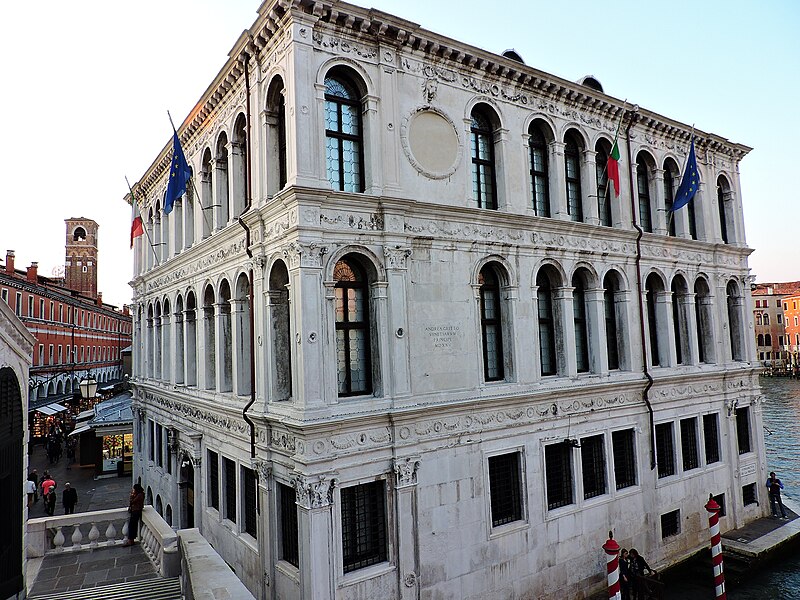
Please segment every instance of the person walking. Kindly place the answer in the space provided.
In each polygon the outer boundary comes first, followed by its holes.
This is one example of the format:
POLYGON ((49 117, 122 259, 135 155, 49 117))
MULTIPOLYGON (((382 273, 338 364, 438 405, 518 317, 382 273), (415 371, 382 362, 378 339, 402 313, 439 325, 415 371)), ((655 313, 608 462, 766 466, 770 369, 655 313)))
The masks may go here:
POLYGON ((68 481, 65 485, 65 488, 62 494, 62 503, 66 514, 73 514, 76 505, 78 500, 77 492, 71 485, 68 481))
POLYGON ((45 472, 43 481, 41 486, 42 488, 42 493, 47 514, 52 516, 54 513, 56 501, 56 496, 55 492, 56 484, 55 480, 50 476, 48 472, 45 472))
POLYGON ((36 492, 36 484, 28 478, 25 482, 25 489, 27 497, 27 506, 29 510, 34 503, 34 499, 36 492))
POLYGON ((778 518, 778 514, 776 508, 776 503, 780 508, 782 520, 788 518, 782 502, 781 494, 781 490, 785 488, 780 479, 776 477, 775 472, 770 472, 770 475, 766 482, 766 486, 768 490, 772 516, 774 518, 778 518))
POLYGON ((127 539, 122 546, 129 546, 134 544, 138 533, 139 523, 141 519, 144 506, 145 497, 143 487, 138 483, 134 484, 130 495, 128 511, 130 515, 128 525, 128 530, 127 539))
POLYGON ((33 501, 34 503, 38 502, 38 489, 39 481, 37 469, 33 469, 30 473, 27 480, 33 483, 34 493, 33 501))

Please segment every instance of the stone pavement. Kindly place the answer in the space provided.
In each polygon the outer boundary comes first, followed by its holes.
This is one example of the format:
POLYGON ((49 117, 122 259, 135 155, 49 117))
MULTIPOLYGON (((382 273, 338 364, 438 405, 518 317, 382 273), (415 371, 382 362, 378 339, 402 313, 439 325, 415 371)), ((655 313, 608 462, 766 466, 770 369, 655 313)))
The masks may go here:
POLYGON ((138 544, 130 547, 120 546, 70 553, 48 555, 43 559, 32 587, 28 592, 33 596, 41 594, 71 591, 98 586, 159 578, 154 566, 138 544))
MULTIPOLYGON (((130 491, 133 484, 131 476, 96 479, 94 466, 81 467, 77 461, 70 466, 65 453, 57 463, 50 465, 43 446, 37 444, 29 456, 29 470, 36 468, 40 477, 46 469, 57 483, 57 498, 55 515, 63 515, 64 511, 61 498, 65 483, 69 482, 73 488, 77 490, 78 501, 74 512, 84 512, 127 507, 130 491)), ((28 518, 35 518, 47 516, 41 496, 28 512, 28 518)))
POLYGON ((800 539, 800 504, 783 495, 783 503, 789 519, 785 520, 769 517, 762 517, 740 528, 728 531, 722 537, 722 544, 724 553, 738 555, 744 557, 749 561, 760 561, 766 558, 778 548, 796 540, 800 539))

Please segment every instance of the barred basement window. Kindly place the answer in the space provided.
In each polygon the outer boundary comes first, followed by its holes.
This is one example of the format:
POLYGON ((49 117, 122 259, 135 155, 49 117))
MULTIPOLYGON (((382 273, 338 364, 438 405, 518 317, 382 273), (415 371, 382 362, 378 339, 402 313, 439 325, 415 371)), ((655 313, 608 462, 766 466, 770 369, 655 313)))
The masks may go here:
POLYGON ((718 422, 718 417, 716 413, 703 415, 704 440, 705 444, 705 454, 706 464, 711 464, 720 461, 719 441, 718 422))
POLYGON ((257 539, 258 535, 257 518, 257 480, 255 471, 246 467, 242 467, 243 494, 244 532, 257 539))
POLYGON ((749 407, 736 408, 736 426, 739 454, 751 452, 750 428, 749 407))
POLYGON ((745 506, 752 505, 757 503, 757 491, 755 482, 744 486, 742 488, 743 505, 745 506))
POLYGON ((388 548, 387 544, 385 482, 381 480, 365 484, 348 487, 341 490, 341 504, 343 569, 344 573, 350 572, 388 560, 388 548))
POLYGON ((545 446, 545 460, 547 503, 550 510, 574 503, 572 480, 572 446, 563 442, 545 446))
POLYGON ((636 485, 635 450, 634 444, 635 440, 633 428, 625 430, 612 432, 612 443, 616 489, 619 490, 636 485))
POLYGON ((604 437, 602 434, 581 439, 581 456, 584 499, 587 499, 605 494, 607 490, 606 481, 606 466, 604 448, 604 437))
POLYGON ((683 470, 688 471, 699 467, 698 445, 697 434, 697 418, 690 418, 680 420, 681 440, 681 448, 683 464, 683 470))
POLYGON ((208 453, 208 469, 209 505, 213 508, 219 510, 219 458, 216 452, 209 450, 208 453))
POLYGON ((148 419, 149 439, 149 460, 154 462, 155 458, 155 425, 154 420, 148 419))
POLYGON ((298 525, 298 521, 296 501, 296 492, 294 488, 278 482, 278 506, 280 538, 280 545, 279 552, 280 559, 286 561, 299 569, 298 525))
POLYGON ((719 517, 723 517, 726 516, 725 497, 725 493, 713 496, 713 500, 720 506, 719 517))
POLYGON ((225 504, 224 517, 235 523, 237 519, 237 514, 236 505, 237 501, 236 486, 236 465, 234 461, 223 457, 225 494, 225 504))
POLYGON ((497 526, 521 520, 522 516, 522 492, 520 468, 520 452, 514 452, 506 454, 489 457, 488 461, 489 467, 489 480, 491 507, 492 526, 497 526))
POLYGON ((658 472, 658 477, 661 478, 667 477, 675 474, 675 462, 673 432, 673 422, 659 424, 655 426, 656 438, 656 448, 658 472))
POLYGON ((662 539, 680 534, 680 510, 675 510, 661 515, 661 525, 662 539))

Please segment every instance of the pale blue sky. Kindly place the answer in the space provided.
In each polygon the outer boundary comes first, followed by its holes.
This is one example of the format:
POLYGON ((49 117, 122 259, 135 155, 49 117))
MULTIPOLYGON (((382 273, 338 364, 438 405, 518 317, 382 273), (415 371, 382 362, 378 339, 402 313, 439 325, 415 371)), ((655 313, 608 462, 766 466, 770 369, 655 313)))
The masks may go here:
MULTIPOLYGON (((7 3, 0 26, 0 63, 4 77, 4 142, 0 147, 3 217, 0 221, 0 253, 15 248, 20 268, 37 259, 46 274, 64 261, 64 218, 86 216, 100 222, 100 286, 105 300, 119 305, 130 300, 131 253, 128 248, 130 213, 123 201, 126 174, 134 183, 171 138, 166 109, 180 123, 224 63, 238 35, 254 21, 259 2, 250 0, 185 0, 121 2, 48 0, 7 3)), ((800 198, 791 162, 800 132, 800 2, 720 1, 655 3, 636 1, 598 2, 484 2, 445 0, 374 0, 360 3, 412 20, 425 28, 496 53, 514 47, 531 66, 573 81, 593 73, 609 94, 754 148, 740 164, 748 245, 755 249, 749 264, 760 281, 800 280, 796 242, 800 198)))

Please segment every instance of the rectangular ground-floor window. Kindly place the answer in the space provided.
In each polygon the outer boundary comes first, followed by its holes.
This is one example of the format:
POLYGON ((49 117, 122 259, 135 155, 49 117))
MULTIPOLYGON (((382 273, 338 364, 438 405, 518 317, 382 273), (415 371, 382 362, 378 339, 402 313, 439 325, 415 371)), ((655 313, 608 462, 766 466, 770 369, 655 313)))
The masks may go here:
POLYGON ((587 499, 606 494, 606 477, 605 444, 603 435, 596 435, 580 439, 580 445, 584 499, 587 499))
POLYGON ((612 432, 612 445, 614 465, 614 469, 616 489, 619 490, 636 485, 636 474, 635 451, 634 444, 635 440, 633 428, 624 430, 612 432))
POLYGON ((676 470, 673 434, 673 422, 657 424, 655 427, 656 437, 656 448, 658 475, 659 478, 667 477, 675 474, 676 470))
POLYGON ((683 470, 688 471, 699 467, 698 443, 697 436, 697 418, 689 418, 680 420, 681 445, 681 449, 683 465, 683 470))
POLYGON ((225 502, 224 511, 224 517, 235 523, 237 519, 236 500, 236 465, 233 460, 223 457, 224 471, 225 502))
POLYGON ((736 428, 739 454, 751 452, 750 426, 749 407, 736 408, 736 428))
POLYGON ((523 519, 520 456, 519 451, 506 454, 492 456, 488 458, 489 470, 489 480, 492 526, 498 526, 523 519))
POLYGON ((562 442, 556 444, 552 444, 545 447, 546 488, 548 509, 554 509, 574 503, 573 486, 572 459, 572 445, 562 442))
POLYGON ((219 458, 216 452, 208 450, 208 485, 209 491, 208 498, 209 506, 215 509, 219 510, 219 458))
POLYGON ((725 497, 725 493, 713 496, 713 500, 720 506, 720 510, 718 514, 720 518, 726 516, 725 497))
POLYGON ((757 503, 757 491, 755 482, 744 486, 742 488, 743 505, 745 506, 752 505, 757 503))
POLYGON ((386 561, 388 557, 385 480, 341 488, 341 506, 343 569, 346 573, 371 565, 386 561))
POLYGON ((662 539, 680 534, 680 510, 675 510, 661 515, 661 527, 662 539))
POLYGON ((703 415, 703 432, 704 436, 706 464, 712 464, 720 461, 719 438, 718 417, 717 413, 703 415))
POLYGON ((296 502, 296 492, 294 488, 278 482, 277 487, 278 514, 280 538, 279 537, 279 552, 280 559, 286 561, 299 569, 298 526, 298 518, 296 502))
POLYGON ((257 539, 257 480, 255 471, 246 467, 242 467, 242 471, 243 493, 242 498, 244 521, 244 532, 257 539))

